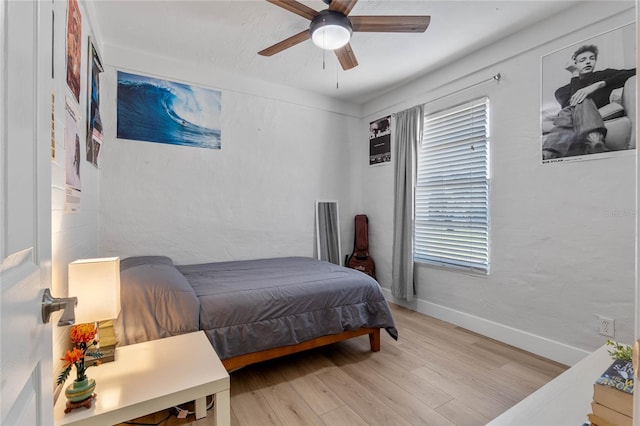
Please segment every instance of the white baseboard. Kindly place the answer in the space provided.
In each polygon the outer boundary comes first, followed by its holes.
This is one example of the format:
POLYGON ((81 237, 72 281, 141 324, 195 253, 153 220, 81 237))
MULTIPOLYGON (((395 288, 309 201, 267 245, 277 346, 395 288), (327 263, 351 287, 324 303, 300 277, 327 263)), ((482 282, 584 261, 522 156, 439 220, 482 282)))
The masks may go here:
POLYGON ((409 303, 394 298, 389 289, 382 288, 383 292, 388 301, 464 328, 502 342, 566 365, 571 366, 587 356, 590 352, 520 330, 473 315, 419 299, 416 299, 409 303))

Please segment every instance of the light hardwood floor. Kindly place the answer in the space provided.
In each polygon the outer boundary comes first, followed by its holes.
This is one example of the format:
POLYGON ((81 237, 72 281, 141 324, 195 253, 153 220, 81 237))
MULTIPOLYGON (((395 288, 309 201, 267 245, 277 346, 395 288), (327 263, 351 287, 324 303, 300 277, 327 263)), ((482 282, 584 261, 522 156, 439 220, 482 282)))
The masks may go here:
MULTIPOLYGON (((400 337, 397 343, 383 331, 380 352, 370 353, 368 337, 364 336, 306 352, 244 368, 231 374, 231 423, 239 426, 274 425, 482 425, 494 418, 564 371, 567 367, 520 350, 450 324, 395 305, 391 305, 400 337)), ((193 415, 184 420, 171 416, 163 425, 182 425, 213 426, 213 417, 210 412, 206 418, 195 421, 193 415)), ((153 423, 165 418, 168 411, 134 420, 138 422, 153 423)))

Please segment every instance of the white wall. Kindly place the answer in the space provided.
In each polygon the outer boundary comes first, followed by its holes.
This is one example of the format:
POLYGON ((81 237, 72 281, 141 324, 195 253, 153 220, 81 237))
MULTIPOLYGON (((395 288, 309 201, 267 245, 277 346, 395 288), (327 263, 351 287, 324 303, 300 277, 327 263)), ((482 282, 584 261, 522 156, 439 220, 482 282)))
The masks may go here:
MULTIPOLYGON (((633 340, 634 297, 635 161, 633 151, 616 158, 567 164, 540 165, 540 61, 542 56, 607 31, 635 21, 634 3, 588 2, 434 72, 364 105, 365 117, 360 127, 360 139, 366 138, 370 121, 420 103, 427 103, 426 110, 434 111, 485 95, 489 96, 491 105, 491 274, 481 276, 421 265, 416 268, 417 301, 408 306, 548 357, 570 364, 605 342, 606 338, 597 334, 596 314, 616 319, 616 339, 630 344, 633 340), (499 72, 502 76, 500 83, 490 82, 467 90, 463 88, 488 79, 499 72)), ((371 219, 371 251, 378 264, 378 279, 387 290, 391 287, 393 196, 393 166, 361 167, 364 196, 364 209, 371 219)), ((360 156, 368 147, 362 146, 360 156)))
POLYGON ((314 204, 317 199, 339 200, 343 235, 343 252, 350 251, 353 237, 352 222, 358 202, 351 195, 355 173, 351 160, 357 147, 357 133, 361 113, 358 107, 313 94, 243 78, 197 63, 185 63, 166 58, 156 57, 114 46, 105 46, 104 61, 107 67, 103 81, 103 116, 105 142, 102 153, 101 184, 100 253, 126 256, 156 254, 170 256, 177 264, 294 255, 315 256, 315 227, 314 204), (116 69, 214 88, 222 91, 222 150, 213 150, 116 139, 116 69))

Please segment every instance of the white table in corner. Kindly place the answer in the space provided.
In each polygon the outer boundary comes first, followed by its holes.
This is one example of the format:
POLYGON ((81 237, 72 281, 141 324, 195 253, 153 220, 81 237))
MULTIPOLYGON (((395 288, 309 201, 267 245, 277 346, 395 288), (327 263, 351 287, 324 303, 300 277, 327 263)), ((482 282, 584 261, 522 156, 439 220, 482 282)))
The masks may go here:
MULTIPOLYGON (((66 402, 64 394, 60 395, 54 407, 54 421, 56 426, 69 425, 113 425, 191 401, 195 401, 196 419, 207 416, 206 398, 209 394, 214 396, 214 417, 216 426, 226 426, 230 424, 230 380, 227 372, 203 331, 191 333, 117 348, 115 361, 89 368, 88 376, 96 380, 96 397, 91 408, 78 408, 66 414, 64 413, 66 402)), ((65 386, 76 376, 73 370, 65 386)))
POLYGON ((593 385, 598 377, 610 366, 613 361, 608 352, 611 346, 603 345, 557 377, 487 424, 487 426, 538 426, 542 425, 565 426, 580 426, 589 421, 587 415, 591 412, 591 405, 593 394, 593 385))

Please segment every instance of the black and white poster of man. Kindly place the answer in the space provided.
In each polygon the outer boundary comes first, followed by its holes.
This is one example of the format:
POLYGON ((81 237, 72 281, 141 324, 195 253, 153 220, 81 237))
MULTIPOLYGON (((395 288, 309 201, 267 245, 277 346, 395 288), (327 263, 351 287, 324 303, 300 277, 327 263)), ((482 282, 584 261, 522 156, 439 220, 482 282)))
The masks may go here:
POLYGON ((370 134, 369 138, 370 142, 370 165, 385 163, 391 161, 391 125, 390 121, 391 117, 389 116, 374 121, 370 123, 370 134))
POLYGON ((636 121, 635 100, 636 83, 635 24, 630 24, 582 41, 542 57, 541 64, 542 89, 541 100, 541 158, 543 164, 557 163, 580 160, 608 158, 636 148, 636 121))

